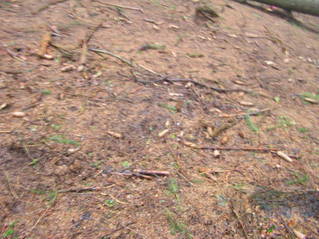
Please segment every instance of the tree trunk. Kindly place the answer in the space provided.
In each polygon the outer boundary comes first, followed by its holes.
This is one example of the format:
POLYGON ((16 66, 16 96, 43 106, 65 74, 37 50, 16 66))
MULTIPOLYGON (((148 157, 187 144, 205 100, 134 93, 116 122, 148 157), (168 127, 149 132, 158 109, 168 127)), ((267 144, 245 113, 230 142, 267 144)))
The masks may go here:
POLYGON ((285 9, 293 11, 299 12, 316 16, 319 16, 319 0, 251 0, 254 1, 259 2, 267 4, 272 5, 285 9))

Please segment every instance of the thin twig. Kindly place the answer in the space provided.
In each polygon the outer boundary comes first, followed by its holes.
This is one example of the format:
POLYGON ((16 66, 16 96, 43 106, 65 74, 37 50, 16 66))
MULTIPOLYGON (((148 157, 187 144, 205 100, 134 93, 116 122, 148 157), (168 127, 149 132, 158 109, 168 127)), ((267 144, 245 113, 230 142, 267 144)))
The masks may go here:
POLYGON ((89 48, 89 52, 90 51, 94 52, 99 55, 104 54, 111 56, 134 68, 139 68, 137 67, 144 69, 144 70, 157 76, 161 76, 160 74, 142 65, 135 63, 132 62, 120 56, 115 54, 110 51, 103 49, 89 48))
POLYGON ((101 20, 92 30, 90 33, 88 33, 85 40, 87 44, 89 43, 95 33, 103 26, 103 22, 105 21, 101 20))
POLYGON ((107 50, 102 49, 90 48, 89 47, 89 51, 93 51, 92 52, 105 54, 113 57, 116 58, 126 64, 132 67, 134 67, 133 63, 126 59, 121 57, 122 56, 119 56, 107 50))
POLYGON ((144 10, 140 8, 138 8, 127 6, 120 5, 104 2, 100 2, 102 1, 94 0, 97 2, 104 5, 108 5, 114 7, 119 8, 132 10, 139 11, 142 13, 144 13, 144 10))

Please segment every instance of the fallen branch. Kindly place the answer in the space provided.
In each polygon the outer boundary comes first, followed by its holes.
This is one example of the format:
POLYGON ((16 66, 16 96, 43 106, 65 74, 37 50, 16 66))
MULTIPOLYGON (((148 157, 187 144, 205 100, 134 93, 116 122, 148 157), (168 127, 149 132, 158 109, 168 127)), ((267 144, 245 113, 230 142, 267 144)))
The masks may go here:
POLYGON ((212 146, 200 146, 195 144, 191 142, 185 141, 181 141, 182 144, 188 147, 194 148, 195 149, 208 150, 212 150, 231 151, 243 151, 262 152, 274 152, 278 151, 278 149, 270 148, 264 148, 246 147, 230 147, 212 146))
POLYGON ((94 0, 97 2, 103 5, 106 5, 118 8, 127 9, 131 10, 140 11, 142 13, 144 13, 144 10, 140 8, 138 8, 127 6, 120 5, 104 2, 100 2, 102 1, 94 0))

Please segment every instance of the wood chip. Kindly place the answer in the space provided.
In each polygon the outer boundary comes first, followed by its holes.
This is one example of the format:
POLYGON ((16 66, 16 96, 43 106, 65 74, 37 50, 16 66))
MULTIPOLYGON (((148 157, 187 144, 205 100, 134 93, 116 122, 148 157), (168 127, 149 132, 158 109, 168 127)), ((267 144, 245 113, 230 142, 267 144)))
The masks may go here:
POLYGON ((198 146, 194 143, 187 141, 183 141, 182 143, 186 146, 193 148, 199 148, 199 146, 198 146))
POLYGON ((254 106, 254 104, 252 102, 242 101, 238 103, 242 104, 240 105, 247 106, 254 106))
POLYGON ((12 114, 13 116, 19 118, 27 116, 26 115, 26 113, 22 112, 13 112, 12 114))
POLYGON ((293 161, 288 155, 281 151, 278 151, 277 154, 278 156, 289 162, 293 162, 293 161))
POLYGON ((8 107, 8 104, 6 103, 4 103, 0 105, 0 110, 2 110, 8 107))
POLYGON ((166 129, 162 131, 157 135, 160 137, 164 137, 169 131, 169 129, 166 129))
POLYGON ((213 153, 214 157, 216 158, 220 157, 220 151, 218 150, 214 150, 213 153))
POLYGON ((61 72, 69 72, 74 70, 77 68, 73 65, 67 65, 61 68, 61 72))
POLYGON ((243 82, 238 80, 237 80, 232 81, 236 84, 241 85, 245 85, 247 84, 243 82))
POLYGON ((43 34, 40 44, 40 47, 38 53, 39 56, 44 57, 47 53, 47 49, 51 41, 51 32, 47 31, 43 34))
POLYGON ((123 135, 119 133, 111 131, 107 131, 107 135, 108 133, 109 135, 114 137, 117 138, 123 138, 123 135))
POLYGON ((311 98, 305 97, 304 100, 310 103, 314 104, 318 104, 319 102, 316 100, 311 98))
POLYGON ((293 230, 294 233, 298 239, 306 239, 306 235, 305 235, 302 233, 294 229, 293 230))

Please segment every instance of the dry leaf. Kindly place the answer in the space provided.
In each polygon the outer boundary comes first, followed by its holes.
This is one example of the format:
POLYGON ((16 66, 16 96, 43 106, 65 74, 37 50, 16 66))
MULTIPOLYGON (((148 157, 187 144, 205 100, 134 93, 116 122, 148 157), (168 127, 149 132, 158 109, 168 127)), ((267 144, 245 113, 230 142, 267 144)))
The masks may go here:
MULTIPOLYGON (((51 32, 47 31, 46 31, 42 37, 40 44, 40 48, 38 52, 38 55, 42 57, 44 57, 47 53, 47 49, 49 45, 49 44, 51 41, 51 32)), ((45 58, 47 59, 46 56, 45 58)))
POLYGON ((238 134, 240 137, 244 139, 245 137, 244 133, 241 131, 239 131, 238 134))
POLYGON ((191 142, 187 141, 183 141, 182 143, 186 146, 194 148, 198 148, 199 147, 195 144, 191 142))

